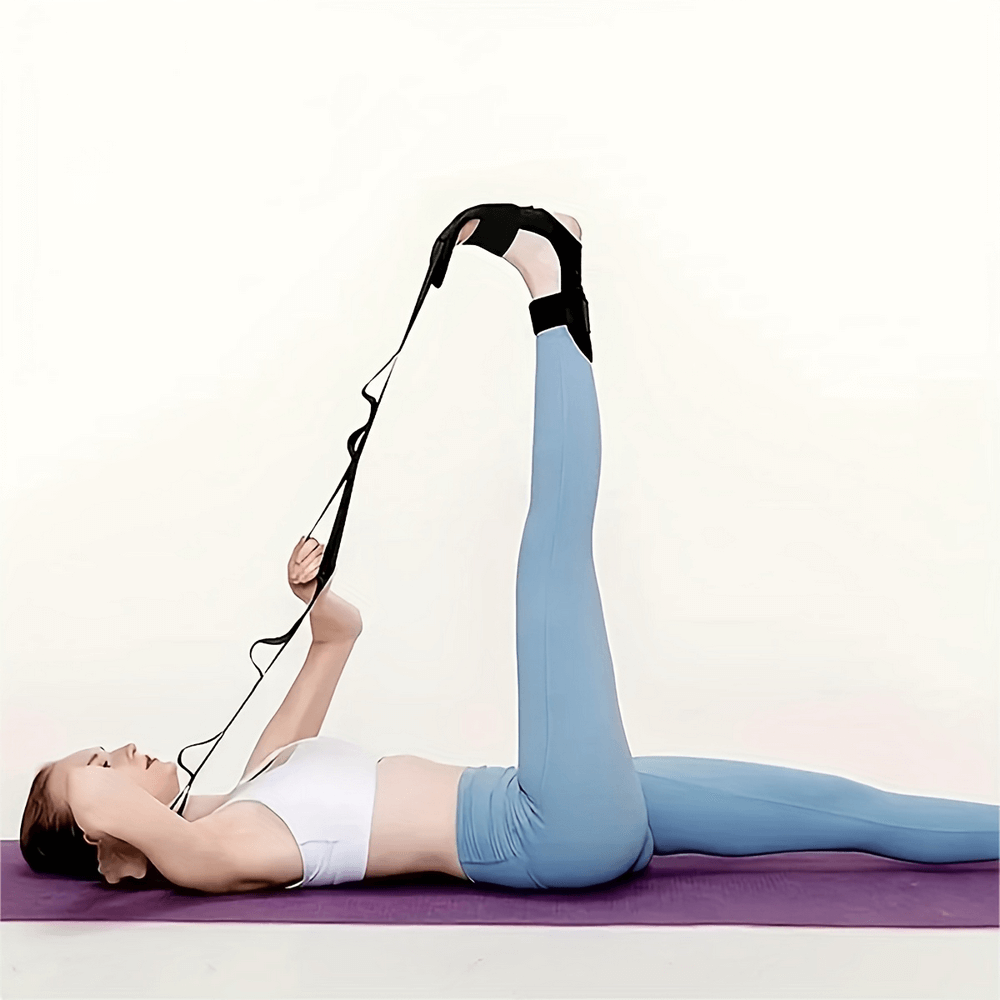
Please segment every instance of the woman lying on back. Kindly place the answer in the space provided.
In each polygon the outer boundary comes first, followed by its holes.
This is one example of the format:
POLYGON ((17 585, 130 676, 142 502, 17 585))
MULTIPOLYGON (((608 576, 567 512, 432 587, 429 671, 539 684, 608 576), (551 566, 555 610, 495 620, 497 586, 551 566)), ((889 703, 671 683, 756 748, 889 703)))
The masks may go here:
MULTIPOLYGON (((732 855, 811 850, 853 850, 924 862, 988 860, 998 857, 998 810, 996 805, 889 793, 840 777, 768 765, 686 757, 631 757, 622 723, 591 548, 600 463, 600 432, 587 305, 580 279, 580 228, 572 218, 510 205, 482 205, 460 214, 437 241, 432 266, 440 278, 453 246, 465 242, 507 259, 520 271, 533 297, 528 311, 537 337, 531 499, 517 565, 518 766, 459 768, 408 755, 380 758, 341 740, 317 735, 362 624, 358 610, 325 588, 310 613, 313 641, 301 671, 255 747, 239 785, 228 795, 190 797, 181 816, 168 807, 178 790, 176 766, 138 753, 135 746, 86 748, 41 769, 32 786, 20 831, 23 854, 34 869, 105 879, 142 878, 151 864, 174 884, 216 893, 275 886, 330 885, 375 876, 430 871, 522 889, 594 886, 646 867, 652 855, 685 852, 732 855)), ((299 598, 310 600, 324 549, 312 539, 302 539, 289 559, 289 582, 299 598)))

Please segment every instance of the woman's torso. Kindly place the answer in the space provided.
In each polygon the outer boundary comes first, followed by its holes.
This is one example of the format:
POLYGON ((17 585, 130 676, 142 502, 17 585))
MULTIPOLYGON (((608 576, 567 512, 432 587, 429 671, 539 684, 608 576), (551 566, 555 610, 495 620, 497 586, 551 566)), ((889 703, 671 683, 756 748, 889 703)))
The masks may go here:
MULTIPOLYGON (((465 879, 458 859, 456 831, 458 784, 465 767, 443 764, 409 754, 383 757, 377 763, 374 803, 365 878, 438 870, 465 879)), ((239 889, 298 882, 303 873, 302 859, 296 839, 282 820, 264 804, 250 800, 235 802, 228 808, 220 808, 229 797, 224 798, 214 811, 196 822, 208 824, 219 838, 232 844, 246 873, 239 881, 239 889)))

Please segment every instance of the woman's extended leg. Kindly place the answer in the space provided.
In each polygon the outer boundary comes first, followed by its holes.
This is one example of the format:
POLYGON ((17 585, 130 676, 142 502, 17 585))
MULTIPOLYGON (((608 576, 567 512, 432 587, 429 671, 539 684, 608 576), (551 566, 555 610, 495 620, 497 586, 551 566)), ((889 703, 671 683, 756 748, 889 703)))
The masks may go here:
POLYGON ((640 780, 632 761, 619 712, 614 675, 592 555, 592 533, 600 466, 600 425, 592 369, 563 325, 540 333, 536 340, 535 416, 530 507, 523 532, 517 575, 518 768, 471 768, 463 776, 459 823, 459 849, 464 871, 473 879, 529 889, 597 885, 648 863, 653 847, 640 780))
POLYGON ((754 763, 702 758, 645 756, 633 758, 642 786, 657 855, 688 852, 733 856, 791 851, 824 850, 861 851, 897 859, 933 863, 997 859, 1000 840, 1000 810, 997 805, 892 793, 834 775, 754 763))

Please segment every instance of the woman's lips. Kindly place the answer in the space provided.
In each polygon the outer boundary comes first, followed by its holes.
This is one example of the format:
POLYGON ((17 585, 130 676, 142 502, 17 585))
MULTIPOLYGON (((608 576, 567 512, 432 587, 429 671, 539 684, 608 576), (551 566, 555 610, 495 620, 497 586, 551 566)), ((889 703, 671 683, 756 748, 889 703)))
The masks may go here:
POLYGON ((147 762, 146 766, 147 770, 151 765, 153 761, 154 760, 148 756, 150 755, 145 755, 146 757, 147 762))

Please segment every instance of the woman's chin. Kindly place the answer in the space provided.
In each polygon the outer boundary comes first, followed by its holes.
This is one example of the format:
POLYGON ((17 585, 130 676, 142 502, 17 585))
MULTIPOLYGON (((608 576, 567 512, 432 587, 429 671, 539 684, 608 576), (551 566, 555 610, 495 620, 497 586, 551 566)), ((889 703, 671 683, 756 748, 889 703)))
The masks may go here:
POLYGON ((168 802, 175 798, 180 789, 179 770, 178 766, 175 762, 155 760, 150 767, 158 771, 157 782, 164 791, 159 797, 166 798, 168 802))

